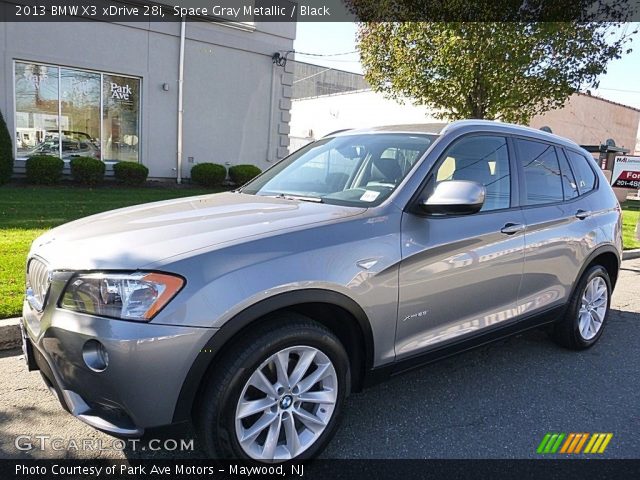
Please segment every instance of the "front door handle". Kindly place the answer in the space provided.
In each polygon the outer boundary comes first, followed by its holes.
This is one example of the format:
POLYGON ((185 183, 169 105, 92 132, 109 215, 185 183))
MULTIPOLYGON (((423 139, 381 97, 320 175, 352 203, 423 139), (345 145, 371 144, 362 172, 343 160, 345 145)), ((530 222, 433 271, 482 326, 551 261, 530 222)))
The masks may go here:
POLYGON ((525 230, 525 225, 516 223, 508 223, 504 225, 504 226, 501 230, 501 232, 508 235, 512 235, 521 232, 525 230))
POLYGON ((591 212, 580 209, 576 212, 575 217, 581 220, 583 220, 587 218, 591 215, 591 212))

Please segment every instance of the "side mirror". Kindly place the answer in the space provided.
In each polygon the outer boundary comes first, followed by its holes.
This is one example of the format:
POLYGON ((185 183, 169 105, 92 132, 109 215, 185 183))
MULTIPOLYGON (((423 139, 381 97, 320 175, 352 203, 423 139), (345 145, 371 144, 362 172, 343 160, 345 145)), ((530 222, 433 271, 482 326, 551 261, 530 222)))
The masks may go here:
POLYGON ((420 207, 424 212, 432 214, 447 214, 464 215, 476 213, 481 209, 484 203, 486 193, 484 186, 474 181, 460 180, 451 180, 438 183, 432 195, 428 199, 420 201, 420 207))

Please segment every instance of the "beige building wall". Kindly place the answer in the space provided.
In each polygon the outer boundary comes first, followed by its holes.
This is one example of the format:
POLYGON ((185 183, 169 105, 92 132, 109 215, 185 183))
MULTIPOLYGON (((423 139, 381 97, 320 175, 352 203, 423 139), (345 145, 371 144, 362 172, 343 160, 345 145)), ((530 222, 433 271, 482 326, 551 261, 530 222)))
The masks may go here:
POLYGON ((534 117, 529 126, 536 128, 547 126, 551 128, 554 134, 569 138, 579 144, 584 145, 597 145, 604 142, 610 138, 614 139, 617 146, 627 148, 632 152, 640 147, 639 135, 640 110, 595 97, 584 94, 573 94, 565 104, 563 108, 550 111, 534 117))

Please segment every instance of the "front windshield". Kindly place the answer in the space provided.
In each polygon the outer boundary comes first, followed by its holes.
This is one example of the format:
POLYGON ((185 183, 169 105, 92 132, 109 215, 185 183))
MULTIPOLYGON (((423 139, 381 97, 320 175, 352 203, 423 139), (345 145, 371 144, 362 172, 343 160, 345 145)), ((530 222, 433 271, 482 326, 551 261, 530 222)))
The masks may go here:
POLYGON ((323 139, 309 145, 296 152, 244 187, 240 192, 257 195, 290 197, 305 200, 363 207, 377 205, 390 195, 425 152, 437 135, 392 133, 394 134, 371 134, 349 135, 323 139))

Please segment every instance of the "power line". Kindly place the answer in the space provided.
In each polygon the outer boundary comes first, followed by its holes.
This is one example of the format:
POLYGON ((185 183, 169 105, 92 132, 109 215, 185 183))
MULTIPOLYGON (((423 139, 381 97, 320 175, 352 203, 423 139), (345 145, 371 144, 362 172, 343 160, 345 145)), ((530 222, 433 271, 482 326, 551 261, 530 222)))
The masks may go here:
POLYGON ((353 54, 358 52, 359 51, 355 50, 347 52, 333 53, 328 54, 310 53, 300 52, 293 50, 296 55, 308 56, 319 57, 325 57, 340 56, 353 54))
POLYGON ((640 90, 629 90, 625 89, 607 88, 599 87, 599 88, 595 90, 601 90, 614 91, 628 93, 640 93, 640 90))

